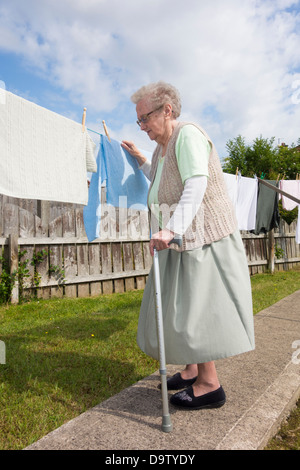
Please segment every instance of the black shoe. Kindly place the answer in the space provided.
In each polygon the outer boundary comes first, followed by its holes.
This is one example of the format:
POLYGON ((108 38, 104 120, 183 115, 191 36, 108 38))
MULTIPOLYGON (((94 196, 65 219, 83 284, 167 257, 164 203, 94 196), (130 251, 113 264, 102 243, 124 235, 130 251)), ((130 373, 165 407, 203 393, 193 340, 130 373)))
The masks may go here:
POLYGON ((178 392, 171 397, 170 402, 174 405, 182 407, 189 409, 197 409, 216 408, 220 407, 224 405, 226 401, 226 396, 222 386, 216 390, 200 396, 195 398, 192 386, 191 386, 185 390, 178 392))
MULTIPOLYGON (((178 390, 186 388, 192 385, 196 380, 197 376, 195 378, 189 379, 184 379, 182 378, 180 373, 177 373, 171 377, 167 379, 167 389, 170 390, 178 390)), ((159 384, 158 386, 159 390, 161 388, 161 384, 159 384)))

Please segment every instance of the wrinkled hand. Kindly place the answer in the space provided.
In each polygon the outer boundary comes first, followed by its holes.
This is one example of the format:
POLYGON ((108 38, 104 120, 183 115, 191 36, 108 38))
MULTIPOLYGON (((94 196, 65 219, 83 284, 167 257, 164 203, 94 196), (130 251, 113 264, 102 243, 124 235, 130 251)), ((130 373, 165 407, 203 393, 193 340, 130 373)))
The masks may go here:
POLYGON ((146 159, 142 154, 140 151, 133 142, 124 140, 121 142, 121 146, 130 153, 130 155, 138 160, 140 164, 146 159))
POLYGON ((133 142, 124 140, 121 142, 121 146, 126 150, 133 156, 138 155, 140 153, 138 149, 133 142))
POLYGON ((174 233, 168 230, 168 229, 164 229, 159 232, 152 235, 152 237, 150 241, 150 252, 153 257, 154 253, 154 248, 158 251, 160 251, 169 248, 169 243, 174 237, 174 233))

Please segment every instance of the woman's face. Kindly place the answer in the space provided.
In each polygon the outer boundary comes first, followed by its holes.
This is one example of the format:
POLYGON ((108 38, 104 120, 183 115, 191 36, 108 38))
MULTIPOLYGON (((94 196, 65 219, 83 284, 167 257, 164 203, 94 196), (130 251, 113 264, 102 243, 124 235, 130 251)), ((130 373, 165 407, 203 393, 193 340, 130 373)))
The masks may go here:
POLYGON ((137 116, 138 120, 142 119, 147 121, 145 122, 140 122, 141 130, 145 131, 148 135, 151 140, 155 140, 159 143, 165 134, 166 128, 166 123, 163 112, 165 106, 161 106, 157 111, 148 98, 144 98, 137 103, 136 108, 137 116), (149 115, 147 114, 152 113, 149 115))

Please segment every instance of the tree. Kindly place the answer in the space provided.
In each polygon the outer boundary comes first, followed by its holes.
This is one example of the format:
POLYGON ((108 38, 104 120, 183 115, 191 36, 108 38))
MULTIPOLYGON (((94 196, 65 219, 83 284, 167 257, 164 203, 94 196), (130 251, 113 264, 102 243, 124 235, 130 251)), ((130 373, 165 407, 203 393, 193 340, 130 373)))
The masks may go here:
POLYGON ((300 174, 300 152, 293 143, 291 147, 283 146, 279 146, 278 150, 274 164, 274 171, 282 177, 285 175, 285 179, 291 180, 295 180, 297 175, 300 174))
POLYGON ((255 174, 259 177, 269 177, 270 173, 274 166, 275 157, 277 150, 274 145, 275 138, 265 139, 261 136, 258 138, 254 139, 252 147, 249 146, 247 150, 248 172, 254 174, 255 174))
POLYGON ((231 174, 235 174, 237 167, 243 175, 247 170, 247 160, 246 156, 247 150, 247 146, 245 143, 245 138, 240 135, 232 140, 230 140, 226 143, 226 147, 228 151, 229 156, 224 159, 223 171, 231 174))
MULTIPOLYGON (((261 136, 253 141, 252 145, 245 144, 245 138, 240 135, 234 139, 228 141, 226 145, 228 156, 224 159, 223 166, 223 171, 228 173, 235 174, 237 167, 243 176, 253 177, 254 175, 268 179, 277 179, 278 175, 282 178, 284 174, 286 179, 296 179, 296 175, 300 173, 300 152, 293 143, 291 147, 285 146, 278 147, 274 144, 275 137, 268 139, 261 136)), ((298 139, 298 146, 300 142, 300 139, 298 139)))

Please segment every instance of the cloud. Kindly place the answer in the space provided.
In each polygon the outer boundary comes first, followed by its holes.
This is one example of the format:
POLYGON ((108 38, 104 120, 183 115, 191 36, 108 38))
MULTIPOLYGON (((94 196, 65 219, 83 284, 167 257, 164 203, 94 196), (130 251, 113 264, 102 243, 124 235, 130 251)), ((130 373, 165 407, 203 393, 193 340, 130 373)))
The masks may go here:
POLYGON ((125 138, 135 138, 144 143, 135 124, 134 107, 128 98, 139 87, 152 81, 163 79, 176 85, 182 94, 184 119, 194 119, 206 128, 219 147, 223 149, 227 140, 239 134, 251 139, 259 135, 280 137, 290 141, 299 137, 300 105, 291 100, 297 91, 293 86, 300 77, 300 24, 299 1, 285 0, 243 0, 211 1, 187 0, 183 6, 182 0, 153 0, 149 3, 138 0, 89 0, 63 0, 59 2, 32 0, 11 0, 0 7, 0 49, 18 54, 34 70, 65 93, 71 102, 85 106, 93 116, 99 115, 110 123, 112 132, 125 138))

